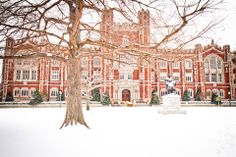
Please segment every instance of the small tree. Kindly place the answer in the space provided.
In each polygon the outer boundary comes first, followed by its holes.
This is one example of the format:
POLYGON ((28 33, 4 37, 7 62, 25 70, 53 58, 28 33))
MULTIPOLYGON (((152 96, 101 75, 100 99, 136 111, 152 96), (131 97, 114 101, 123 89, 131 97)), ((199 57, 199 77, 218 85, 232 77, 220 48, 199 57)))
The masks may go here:
POLYGON ((13 96, 11 92, 8 92, 6 96, 5 102, 6 101, 7 102, 14 101, 14 100, 13 96))
POLYGON ((64 93, 59 94, 61 93, 59 91, 57 95, 56 101, 65 101, 65 97, 64 93))
POLYGON ((35 105, 40 103, 44 101, 43 100, 41 93, 37 90, 35 91, 34 91, 32 96, 33 98, 30 102, 31 105, 35 105))
POLYGON ((91 101, 100 101, 100 89, 99 88, 95 88, 93 91, 93 97, 91 101))
POLYGON ((190 93, 187 89, 186 91, 185 89, 183 97, 183 101, 190 101, 191 97, 190 99, 190 93))
POLYGON ((152 91, 152 96, 150 104, 152 105, 153 104, 157 105, 158 103, 159 105, 159 98, 155 90, 152 91))
POLYGON ((218 97, 217 93, 213 92, 211 98, 211 103, 213 104, 217 104, 217 97, 218 97))
POLYGON ((195 101, 201 101, 202 99, 202 94, 201 89, 198 89, 196 94, 195 95, 195 101))
POLYGON ((109 96, 107 92, 105 92, 103 96, 102 102, 100 102, 104 105, 108 105, 112 103, 111 102, 109 96))

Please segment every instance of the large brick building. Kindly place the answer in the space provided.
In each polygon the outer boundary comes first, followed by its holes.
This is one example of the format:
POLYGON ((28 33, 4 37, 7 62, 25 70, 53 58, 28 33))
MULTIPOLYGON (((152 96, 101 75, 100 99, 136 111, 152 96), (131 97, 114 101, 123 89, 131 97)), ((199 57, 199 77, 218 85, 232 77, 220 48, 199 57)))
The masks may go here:
MULTIPOLYGON (((81 62, 83 87, 82 86, 83 93, 87 93, 89 88, 98 87, 101 93, 108 92, 113 102, 122 101, 150 101, 153 90, 156 90, 158 95, 161 96, 165 94, 165 84, 164 79, 170 74, 177 83, 176 88, 178 94, 183 95, 184 90, 188 90, 193 98, 198 89, 201 89, 204 98, 209 100, 213 92, 215 92, 224 99, 232 99, 236 98, 236 55, 230 51, 230 46, 228 45, 221 47, 213 43, 206 46, 196 45, 195 48, 178 52, 180 58, 175 58, 175 62, 168 62, 161 58, 153 58, 141 56, 136 56, 131 53, 117 54, 110 52, 107 48, 101 47, 91 47, 83 51, 95 51, 94 55, 82 58, 81 62), (112 56, 116 60, 109 60, 112 56), (104 56, 104 53, 109 55, 104 56), (125 62, 130 64, 122 63, 125 62)), ((4 59, 3 64, 3 79, 2 84, 3 88, 2 92, 4 100, 8 91, 12 93, 15 100, 26 100, 30 98, 33 91, 37 89, 46 95, 49 100, 55 100, 58 92, 60 90, 67 95, 67 77, 65 63, 44 58, 33 58, 29 59, 4 59)), ((138 23, 115 23, 113 20, 113 14, 112 10, 105 10, 102 17, 101 30, 101 39, 117 45, 124 46, 128 44, 140 44, 148 47, 150 43, 150 17, 148 11, 143 10, 138 13, 138 23)), ((66 50, 62 47, 53 45, 41 46, 37 46, 39 41, 34 39, 30 40, 20 40, 8 39, 6 43, 5 55, 19 55, 36 52, 60 54, 66 50)), ((143 51, 145 51, 157 54, 160 56, 165 56, 168 50, 156 50, 148 48, 143 51)))

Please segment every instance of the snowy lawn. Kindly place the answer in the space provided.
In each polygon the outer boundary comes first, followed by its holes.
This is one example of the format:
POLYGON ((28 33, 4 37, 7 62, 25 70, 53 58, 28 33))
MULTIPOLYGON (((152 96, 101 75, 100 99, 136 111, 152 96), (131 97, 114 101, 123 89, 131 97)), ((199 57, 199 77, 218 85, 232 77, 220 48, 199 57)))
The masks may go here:
POLYGON ((130 108, 124 107, 98 107, 92 108, 89 112, 85 111, 85 117, 91 129, 90 130, 82 126, 70 126, 61 130, 59 128, 63 120, 65 112, 65 108, 16 108, 0 109, 0 157, 236 157, 236 108, 232 107, 196 107, 184 108, 188 114, 181 114, 163 115, 158 113, 159 107, 134 107, 130 108))

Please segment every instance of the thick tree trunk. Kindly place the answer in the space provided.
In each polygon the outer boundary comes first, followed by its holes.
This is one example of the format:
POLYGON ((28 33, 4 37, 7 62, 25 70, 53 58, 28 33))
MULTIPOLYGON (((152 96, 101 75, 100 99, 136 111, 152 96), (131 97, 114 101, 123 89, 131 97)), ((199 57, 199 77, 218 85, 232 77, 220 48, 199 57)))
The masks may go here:
POLYGON ((73 125, 79 123, 89 128, 89 127, 85 121, 83 114, 81 102, 81 76, 80 59, 79 59, 75 57, 69 57, 67 64, 67 72, 68 76, 67 81, 68 88, 67 107, 65 118, 63 123, 61 127, 61 129, 64 125, 65 127, 69 125, 69 124, 73 125))

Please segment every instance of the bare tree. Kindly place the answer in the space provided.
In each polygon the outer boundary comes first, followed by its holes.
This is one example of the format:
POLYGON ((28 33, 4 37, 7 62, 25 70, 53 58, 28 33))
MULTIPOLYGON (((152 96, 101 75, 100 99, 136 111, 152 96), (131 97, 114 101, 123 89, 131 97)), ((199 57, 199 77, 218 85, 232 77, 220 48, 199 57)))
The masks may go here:
MULTIPOLYGON (((163 58, 158 54, 158 50, 173 46, 177 49, 181 48, 187 43, 195 39, 200 37, 220 21, 216 19, 206 22, 201 27, 197 27, 196 32, 189 32, 193 27, 196 28, 197 20, 206 15, 211 15, 221 4, 223 0, 197 0, 185 1, 170 0, 165 2, 157 0, 144 1, 138 0, 118 0, 116 1, 102 0, 24 0, 2 0, 0 3, 0 37, 2 42, 11 37, 20 39, 21 38, 44 37, 48 43, 54 43, 65 47, 68 54, 66 55, 59 54, 59 55, 32 54, 28 57, 36 56, 45 57, 51 57, 66 62, 68 75, 68 88, 67 109, 64 121, 61 127, 79 123, 88 127, 83 115, 81 104, 81 79, 80 58, 83 56, 92 55, 92 53, 82 51, 88 45, 96 45, 102 47, 104 55, 107 59, 116 60, 115 54, 127 54, 138 56, 147 56, 157 58, 163 58), (105 10, 112 10, 129 22, 134 22, 137 12, 142 9, 148 9, 152 17, 151 27, 154 29, 152 36, 148 43, 141 43, 131 42, 125 46, 112 42, 106 38, 106 34, 111 34, 113 33, 98 29, 101 26, 102 14, 105 10)), ((2 58, 10 58, 15 56, 2 56, 2 58)))

